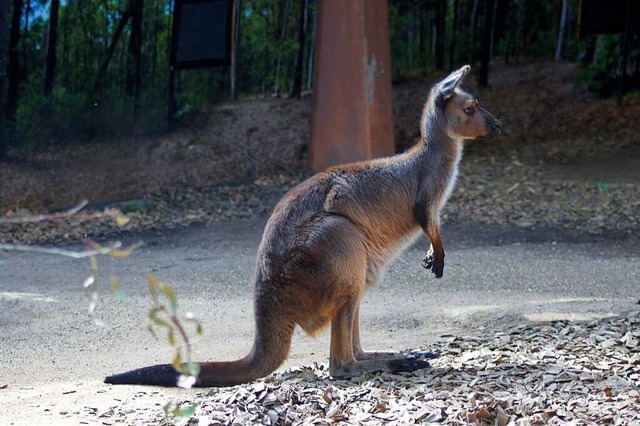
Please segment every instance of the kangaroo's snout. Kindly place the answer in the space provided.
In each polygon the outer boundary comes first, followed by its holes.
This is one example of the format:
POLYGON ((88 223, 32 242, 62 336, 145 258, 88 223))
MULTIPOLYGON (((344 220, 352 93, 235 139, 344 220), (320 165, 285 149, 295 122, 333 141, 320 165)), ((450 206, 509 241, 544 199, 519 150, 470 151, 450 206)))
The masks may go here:
POLYGON ((490 135, 493 136, 499 135, 501 133, 502 125, 502 121, 497 118, 493 117, 492 119, 488 120, 488 126, 490 130, 490 135))

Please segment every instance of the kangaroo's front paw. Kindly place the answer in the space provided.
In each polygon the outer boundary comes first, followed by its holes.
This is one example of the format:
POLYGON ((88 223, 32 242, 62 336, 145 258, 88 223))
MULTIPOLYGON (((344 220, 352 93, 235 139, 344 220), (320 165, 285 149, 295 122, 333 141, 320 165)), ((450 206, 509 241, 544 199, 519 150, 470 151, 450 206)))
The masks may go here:
POLYGON ((425 269, 429 269, 433 266, 434 258, 433 251, 429 250, 425 255, 422 260, 422 265, 425 269))
POLYGON ((423 258, 422 261, 422 266, 427 269, 431 269, 432 273, 437 277, 435 278, 440 278, 443 276, 444 264, 444 258, 436 256, 432 248, 431 248, 423 258))

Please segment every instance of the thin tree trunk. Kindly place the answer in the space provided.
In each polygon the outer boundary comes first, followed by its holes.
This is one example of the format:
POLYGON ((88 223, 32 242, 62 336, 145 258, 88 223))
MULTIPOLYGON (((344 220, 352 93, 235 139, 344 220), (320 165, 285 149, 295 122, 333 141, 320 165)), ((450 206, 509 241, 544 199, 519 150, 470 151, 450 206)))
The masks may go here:
POLYGON ((408 24, 406 25, 407 29, 406 61, 406 63, 410 68, 413 67, 413 48, 415 35, 414 26, 414 19, 412 15, 409 15, 408 24))
POLYGON ((426 9, 423 4, 418 13, 419 28, 418 41, 418 52, 419 56, 423 61, 419 62, 420 66, 425 66, 425 59, 427 55, 425 54, 426 48, 426 33, 428 30, 426 15, 426 9))
POLYGON ((29 49, 28 36, 30 33, 30 18, 32 10, 31 4, 31 0, 26 0, 26 3, 24 5, 24 12, 23 16, 24 22, 24 27, 22 33, 25 37, 21 43, 22 47, 22 51, 20 64, 21 70, 21 82, 25 83, 28 79, 29 73, 29 65, 28 61, 29 57, 29 49))
POLYGON ((493 13, 491 30, 490 41, 490 52, 489 56, 491 60, 494 56, 495 38, 496 27, 497 15, 497 11, 500 6, 499 1, 500 0, 494 0, 495 2, 493 8, 493 13))
POLYGON ((469 28, 471 29, 471 33, 475 32, 474 31, 475 25, 477 20, 476 19, 478 7, 479 0, 473 0, 472 7, 470 15, 469 28))
POLYGON ((274 88, 274 96, 278 97, 280 94, 279 82, 279 78, 281 63, 282 52, 284 47, 284 43, 286 36, 287 24, 288 18, 289 0, 284 0, 284 9, 282 23, 280 40, 277 59, 275 79, 274 88))
POLYGON ((622 64, 619 82, 618 81, 617 97, 617 105, 620 106, 622 105, 622 96, 624 88, 627 71, 627 67, 629 54, 630 25, 631 5, 631 0, 627 0, 627 4, 625 18, 625 24, 624 28, 622 44, 623 52, 622 64))
POLYGON ((114 54, 120 38, 132 14, 131 5, 128 1, 127 5, 117 26, 110 44, 107 50, 106 55, 101 64, 97 74, 95 83, 92 92, 95 93, 98 89, 100 85, 100 79, 105 73, 114 54))
POLYGON ((237 70, 240 36, 240 18, 242 11, 242 0, 235 0, 234 3, 235 8, 234 23, 234 33, 232 43, 231 68, 230 72, 231 98, 233 100, 237 99, 237 89, 236 85, 237 77, 237 70))
MULTIPOLYGON (((62 57, 62 69, 66 71, 68 64, 68 50, 69 42, 68 44, 69 34, 69 22, 70 6, 67 5, 64 11, 62 18, 62 31, 63 35, 62 52, 61 59, 62 57)), ((64 77, 62 83, 63 87, 66 87, 67 79, 67 73, 63 73, 62 76, 64 77)))
POLYGON ((445 38, 445 23, 447 4, 447 0, 439 0, 436 6, 436 34, 435 57, 436 69, 444 69, 445 53, 445 44, 444 40, 445 38))
POLYGON ((451 43, 449 55, 449 67, 450 71, 454 69, 456 61, 456 57, 455 53, 458 34, 458 14, 459 0, 453 0, 453 15, 451 31, 451 43))
POLYGON ((141 92, 142 78, 141 79, 142 65, 142 26, 143 20, 144 0, 131 0, 131 21, 132 19, 129 49, 130 57, 133 63, 133 69, 130 75, 130 81, 128 85, 128 94, 134 98, 134 103, 133 107, 134 119, 137 122, 141 92))
POLYGON ((562 57, 563 51, 563 47, 565 28, 567 16, 568 0, 562 0, 562 6, 560 22, 558 33, 556 48, 555 53, 555 59, 559 61, 562 57))
POLYGON ((299 23, 299 46, 296 58, 294 76, 291 97, 301 99, 302 78, 304 61, 304 53, 306 45, 306 39, 308 16, 308 0, 301 0, 302 2, 300 10, 299 23))
POLYGON ((511 25, 510 23, 509 28, 507 35, 507 38, 505 52, 504 64, 508 66, 510 62, 510 58, 513 42, 513 30, 511 27, 512 23, 511 25))
POLYGON ((174 124, 174 119, 177 112, 176 84, 176 73, 178 72, 174 67, 170 67, 169 73, 168 86, 167 111, 167 124, 170 129, 172 129, 174 124))
POLYGON ((491 35, 493 23, 493 12, 495 0, 485 0, 485 15, 483 33, 483 40, 481 52, 481 61, 479 73, 479 87, 488 87, 489 64, 490 60, 491 45, 491 35))
POLYGON ((59 0, 51 0, 47 43, 46 64, 44 82, 44 94, 47 95, 51 94, 55 78, 56 58, 57 34, 58 20, 59 4, 59 0))
POLYGON ((22 8, 23 4, 22 0, 13 0, 13 9, 11 26, 9 44, 8 77, 7 110, 7 117, 10 122, 14 122, 16 114, 18 102, 20 79, 20 54, 19 50, 20 34, 20 25, 22 14, 22 8))
POLYGON ((479 0, 473 0, 469 23, 468 41, 470 48, 466 50, 470 56, 466 59, 469 61, 475 61, 476 41, 475 43, 476 37, 475 37, 478 12, 478 8, 479 0))
POLYGON ((8 140, 9 136, 7 126, 6 94, 7 84, 8 51, 9 43, 9 1, 0 0, 0 161, 6 160, 8 148, 8 140))
POLYGON ((316 45, 316 31, 317 17, 317 13, 312 10, 311 15, 311 35, 310 33, 311 42, 309 50, 309 54, 307 68, 307 78, 306 87, 308 90, 312 88, 313 84, 313 79, 314 65, 316 45))

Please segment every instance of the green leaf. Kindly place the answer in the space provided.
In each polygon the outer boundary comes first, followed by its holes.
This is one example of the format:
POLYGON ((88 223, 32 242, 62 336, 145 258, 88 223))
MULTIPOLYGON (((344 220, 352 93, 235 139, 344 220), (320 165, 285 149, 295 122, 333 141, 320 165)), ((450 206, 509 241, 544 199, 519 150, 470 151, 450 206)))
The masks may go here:
POLYGON ((192 416, 195 412, 196 406, 195 404, 190 404, 185 406, 181 407, 177 410, 176 409, 175 416, 178 417, 188 417, 192 416))
POLYGON ((198 335, 202 335, 203 331, 203 329, 202 325, 198 319, 194 316, 192 312, 188 312, 186 313, 185 314, 185 320, 190 323, 195 324, 196 328, 196 332, 198 335))
POLYGON ((122 215, 115 217, 114 220, 115 221, 117 226, 121 228, 128 224, 130 221, 130 219, 125 215, 122 215))
POLYGON ((175 333, 173 329, 171 327, 168 331, 167 336, 168 344, 169 342, 170 346, 174 347, 176 346, 176 342, 175 333))
POLYGON ((187 369, 188 374, 189 374, 195 377, 198 377, 200 373, 201 369, 201 367, 199 363, 195 362, 190 362, 185 364, 187 369))
POLYGON ((138 244, 134 244, 129 247, 125 249, 121 249, 111 248, 108 253, 109 256, 115 258, 126 258, 130 256, 132 252, 139 248, 142 244, 140 243, 136 243, 138 244))
POLYGON ((164 293, 168 300, 170 305, 171 314, 174 316, 177 314, 177 300, 176 295, 172 287, 166 284, 162 284, 164 285, 161 285, 160 290, 164 293))
POLYGON ((175 356, 172 362, 172 366, 176 369, 177 372, 184 373, 183 369, 184 370, 182 358, 180 352, 176 352, 175 356))
POLYGON ((88 310, 89 314, 93 314, 97 306, 98 300, 98 293, 96 292, 92 292, 89 296, 90 301, 89 302, 88 310))
POLYGON ((599 192, 606 193, 610 189, 614 186, 613 185, 612 183, 602 182, 598 182, 598 188, 599 192))
POLYGON ((150 292, 153 300, 157 305, 158 301, 159 285, 157 278, 152 274, 147 272, 146 276, 148 283, 149 281, 150 287, 150 292))
POLYGON ((162 307, 153 307, 149 313, 149 317, 152 322, 158 326, 163 327, 168 329, 172 329, 173 325, 167 321, 160 318, 159 315, 165 311, 162 307))
POLYGON ((196 406, 195 404, 187 404, 182 406, 178 406, 176 402, 172 401, 164 405, 163 409, 166 417, 179 417, 183 418, 192 416, 195 412, 196 406))
POLYGON ((127 304, 131 303, 129 298, 124 292, 121 287, 119 280, 115 277, 113 276, 112 275, 111 280, 112 287, 114 294, 119 301, 123 303, 127 304))
POLYGON ((96 256, 94 256, 90 258, 90 261, 92 274, 94 277, 97 276, 98 269, 97 260, 96 256))

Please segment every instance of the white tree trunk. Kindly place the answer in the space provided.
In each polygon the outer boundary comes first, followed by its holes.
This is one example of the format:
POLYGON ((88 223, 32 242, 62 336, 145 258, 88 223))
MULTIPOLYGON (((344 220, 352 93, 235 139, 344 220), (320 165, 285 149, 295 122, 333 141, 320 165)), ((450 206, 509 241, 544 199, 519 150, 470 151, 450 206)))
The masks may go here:
POLYGON ((277 61, 275 73, 274 94, 275 98, 280 96, 279 78, 281 62, 282 53, 286 36, 287 24, 288 18, 289 0, 284 0, 284 6, 283 19, 282 23, 280 44, 279 45, 277 61))
POLYGON ((562 59, 564 37, 566 22, 567 13, 568 5, 568 0, 562 0, 562 7, 560 24, 559 28, 557 41, 555 55, 555 59, 558 60, 562 59))

